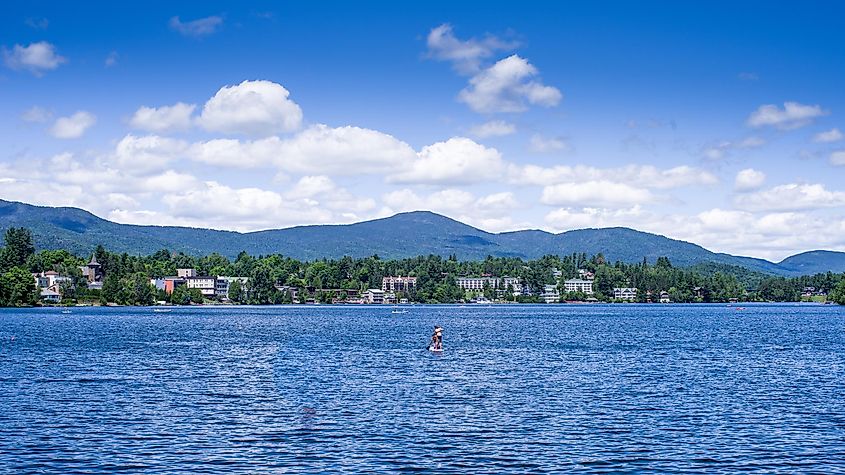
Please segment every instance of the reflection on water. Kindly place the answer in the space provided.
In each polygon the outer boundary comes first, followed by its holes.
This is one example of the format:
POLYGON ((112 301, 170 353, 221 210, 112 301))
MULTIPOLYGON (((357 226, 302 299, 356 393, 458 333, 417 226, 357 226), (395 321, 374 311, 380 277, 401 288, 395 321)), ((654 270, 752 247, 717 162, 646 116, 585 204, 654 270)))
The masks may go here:
POLYGON ((574 306, 412 307, 408 314, 392 315, 389 308, 358 307, 186 308, 164 314, 145 309, 77 309, 70 315, 52 309, 0 310, 0 472, 291 473, 389 471, 453 473, 606 472, 837 472, 845 465, 845 309, 835 306, 753 305, 740 312, 725 306, 616 306, 574 306), (445 327, 443 355, 425 350, 434 323, 445 327))

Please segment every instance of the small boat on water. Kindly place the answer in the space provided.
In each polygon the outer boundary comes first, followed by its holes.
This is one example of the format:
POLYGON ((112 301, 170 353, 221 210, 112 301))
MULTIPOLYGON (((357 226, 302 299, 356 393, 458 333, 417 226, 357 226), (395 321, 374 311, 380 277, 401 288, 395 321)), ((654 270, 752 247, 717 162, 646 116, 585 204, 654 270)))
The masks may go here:
POLYGON ((401 309, 395 308, 390 312, 393 314, 405 314, 409 312, 405 309, 401 309))
POLYGON ((168 308, 166 309, 161 309, 157 308, 152 310, 155 313, 168 313, 172 311, 173 310, 168 308))
POLYGON ((64 314, 70 314, 73 312, 70 310, 62 310, 61 313, 64 314))

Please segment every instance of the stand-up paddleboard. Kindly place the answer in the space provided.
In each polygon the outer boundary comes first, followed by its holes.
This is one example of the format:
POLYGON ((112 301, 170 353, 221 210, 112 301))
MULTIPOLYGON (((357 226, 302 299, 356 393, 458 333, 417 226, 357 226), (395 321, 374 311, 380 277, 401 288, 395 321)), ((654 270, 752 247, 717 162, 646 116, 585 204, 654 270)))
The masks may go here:
POLYGON ((443 352, 443 349, 441 348, 439 349, 429 346, 428 349, 430 352, 439 353, 443 352))

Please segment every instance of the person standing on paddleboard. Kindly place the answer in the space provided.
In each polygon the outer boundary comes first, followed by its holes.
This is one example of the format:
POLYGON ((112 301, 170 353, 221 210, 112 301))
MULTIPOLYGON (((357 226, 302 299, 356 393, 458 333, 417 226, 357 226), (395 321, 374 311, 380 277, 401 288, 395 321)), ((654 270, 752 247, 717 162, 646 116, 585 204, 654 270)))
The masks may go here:
POLYGON ((435 325, 434 330, 429 347, 430 350, 435 351, 442 351, 442 327, 435 325))

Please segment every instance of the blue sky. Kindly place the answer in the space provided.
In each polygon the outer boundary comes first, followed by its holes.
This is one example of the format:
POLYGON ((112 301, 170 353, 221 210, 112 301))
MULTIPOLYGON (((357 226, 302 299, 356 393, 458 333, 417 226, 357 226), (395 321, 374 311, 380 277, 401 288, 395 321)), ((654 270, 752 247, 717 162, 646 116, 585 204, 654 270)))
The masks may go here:
POLYGON ((713 250, 777 259, 796 252, 820 248, 845 250, 845 157, 844 82, 845 7, 836 1, 784 6, 763 2, 688 4, 684 2, 566 4, 495 2, 247 3, 206 2, 193 5, 158 2, 76 5, 61 1, 0 6, 0 104, 0 198, 47 205, 79 206, 114 221, 252 230, 304 224, 353 222, 415 209, 431 209, 490 231, 536 228, 557 231, 587 227, 626 226, 699 243, 713 250))

